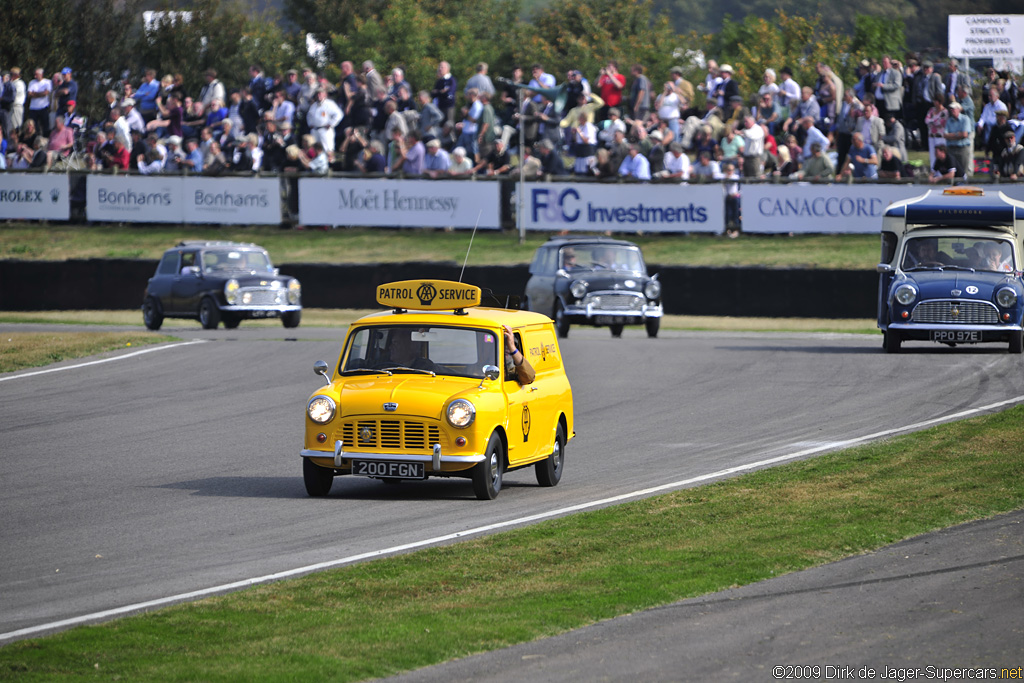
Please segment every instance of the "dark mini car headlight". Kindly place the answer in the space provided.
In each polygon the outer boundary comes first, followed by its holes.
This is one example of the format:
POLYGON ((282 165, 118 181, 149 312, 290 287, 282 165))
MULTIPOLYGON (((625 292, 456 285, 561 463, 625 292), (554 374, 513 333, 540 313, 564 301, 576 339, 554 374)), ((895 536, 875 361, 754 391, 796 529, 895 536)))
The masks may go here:
POLYGON ((587 294, 588 284, 585 280, 576 280, 570 284, 569 290, 573 297, 577 299, 581 299, 587 294))
POLYGON ((1005 287, 998 290, 996 294, 996 300, 999 306, 1006 308, 1010 308, 1016 305, 1018 298, 1018 296, 1015 290, 1009 287, 1005 287))
POLYGON ((916 299, 917 291, 915 287, 909 284, 901 284, 895 291, 894 297, 898 303, 905 306, 911 304, 916 299))
POLYGON ((446 414, 448 422, 453 426, 457 428, 465 428, 471 425, 475 418, 475 407, 471 402, 465 399, 456 399, 450 403, 447 409, 446 414))
POLYGON ((319 424, 325 424, 331 421, 335 415, 336 411, 336 406, 333 400, 325 396, 318 395, 312 398, 307 407, 307 413, 310 419, 319 424))
POLYGON ((647 299, 657 299, 661 293, 661 286, 659 281, 655 280, 650 280, 644 287, 644 294, 647 299))
POLYGON ((235 279, 232 278, 225 283, 224 291, 227 302, 233 305, 238 303, 238 292, 240 288, 239 282, 235 279))

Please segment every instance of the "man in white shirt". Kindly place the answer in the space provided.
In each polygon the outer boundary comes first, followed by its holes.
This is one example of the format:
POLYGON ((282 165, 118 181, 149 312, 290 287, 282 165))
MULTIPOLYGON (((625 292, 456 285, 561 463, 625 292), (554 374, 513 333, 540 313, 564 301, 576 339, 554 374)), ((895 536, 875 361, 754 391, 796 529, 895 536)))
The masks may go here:
POLYGON ((27 96, 29 100, 29 118, 35 121, 37 131, 44 137, 48 137, 50 129, 49 121, 50 105, 50 96, 53 89, 52 82, 44 76, 44 71, 41 67, 35 69, 35 77, 27 86, 27 96))
POLYGON ((333 100, 327 97, 327 92, 325 88, 319 87, 316 92, 316 99, 310 106, 306 116, 306 122, 315 138, 321 143, 330 160, 333 161, 335 146, 335 129, 342 121, 344 116, 341 110, 333 100))
POLYGON ((691 166, 690 161, 680 142, 672 142, 669 146, 669 153, 664 156, 663 161, 664 169, 654 174, 658 177, 663 178, 678 178, 686 182, 690 178, 691 166))

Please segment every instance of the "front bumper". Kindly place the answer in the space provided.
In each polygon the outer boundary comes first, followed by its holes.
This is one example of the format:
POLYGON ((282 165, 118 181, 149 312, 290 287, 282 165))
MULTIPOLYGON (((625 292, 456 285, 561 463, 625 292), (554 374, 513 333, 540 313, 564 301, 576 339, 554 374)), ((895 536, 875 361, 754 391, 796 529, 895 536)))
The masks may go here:
POLYGON ((268 318, 279 317, 285 313, 299 311, 303 310, 301 305, 224 305, 220 307, 221 313, 229 313, 237 317, 244 318, 268 318))
POLYGON ((436 473, 443 472, 443 464, 452 464, 464 466, 456 469, 463 469, 486 459, 485 454, 454 455, 442 453, 440 444, 434 444, 431 454, 415 454, 345 451, 342 441, 338 440, 335 444, 333 453, 324 451, 305 449, 300 451, 300 457, 325 458, 333 458, 334 468, 343 468, 352 466, 347 462, 353 459, 379 461, 421 462, 430 463, 432 471, 436 473))
POLYGON ((598 325, 605 324, 643 324, 647 319, 663 317, 663 308, 661 304, 653 304, 645 303, 633 308, 606 307, 583 301, 565 306, 562 313, 569 322, 598 325))
POLYGON ((991 325, 924 324, 920 323, 890 323, 886 329, 892 331, 898 331, 902 339, 920 341, 943 341, 934 339, 934 333, 979 332, 981 336, 980 342, 1008 341, 1010 334, 1024 330, 1021 324, 991 325))

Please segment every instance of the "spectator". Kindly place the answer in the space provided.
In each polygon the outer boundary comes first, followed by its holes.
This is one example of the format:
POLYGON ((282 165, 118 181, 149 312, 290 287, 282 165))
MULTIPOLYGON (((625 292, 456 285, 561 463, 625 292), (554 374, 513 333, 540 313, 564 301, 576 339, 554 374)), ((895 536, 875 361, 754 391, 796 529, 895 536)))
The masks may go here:
POLYGON ((259 140, 257 134, 249 134, 240 139, 237 145, 235 145, 231 155, 231 166, 233 170, 240 172, 257 172, 261 170, 263 158, 263 153, 259 144, 259 140))
POLYGON ((890 113, 884 124, 884 132, 881 136, 880 143, 882 147, 889 146, 894 148, 894 154, 901 163, 908 161, 905 130, 903 125, 897 118, 895 114, 890 113))
POLYGON ((969 74, 959 71, 959 63, 957 59, 950 57, 948 65, 948 71, 943 79, 944 89, 946 100, 945 104, 948 108, 951 103, 955 101, 960 103, 963 108, 963 102, 964 96, 957 92, 958 87, 964 87, 964 93, 969 94, 972 89, 972 82, 969 74))
MULTIPOLYGON (((507 173, 510 169, 511 165, 507 141, 504 137, 500 137, 495 140, 493 148, 487 155, 482 157, 478 163, 472 169, 472 173, 486 175, 501 175, 507 173)), ((452 152, 456 152, 459 148, 452 152)))
POLYGON ((596 128, 594 124, 588 121, 585 113, 580 113, 577 119, 577 124, 572 130, 572 153, 575 158, 574 171, 577 175, 588 175, 592 166, 594 165, 597 146, 596 128))
POLYGON ((344 116, 339 106, 332 100, 327 97, 327 92, 325 88, 319 87, 316 92, 314 101, 310 106, 306 116, 306 122, 310 131, 326 152, 329 160, 333 161, 336 148, 335 135, 335 130, 341 123, 344 116))
POLYGON ((767 126, 768 130, 774 135, 776 127, 780 122, 780 114, 778 106, 775 102, 773 93, 768 92, 759 95, 759 101, 756 110, 756 119, 758 123, 767 126))
POLYGON ((406 74, 402 68, 396 67, 392 69, 391 74, 388 80, 388 97, 396 98, 400 89, 404 86, 411 94, 413 91, 412 87, 406 78, 406 74))
POLYGON ((279 124, 285 122, 292 124, 294 123, 293 119, 296 110, 295 106, 291 101, 287 99, 285 91, 282 88, 274 93, 271 109, 274 118, 279 124))
POLYGON ((217 77, 217 70, 210 68, 205 73, 206 84, 202 89, 200 93, 200 100, 203 104, 204 110, 208 108, 210 104, 215 98, 222 102, 226 101, 227 95, 223 85, 217 77))
POLYGON ((471 174, 473 170, 473 165, 467 157, 467 151, 462 147, 455 147, 452 151, 450 159, 450 163, 447 173, 450 176, 463 176, 471 174))
POLYGON ((1001 178, 1014 181, 1024 178, 1024 147, 1016 141, 1015 133, 1011 130, 1004 133, 1004 145, 994 169, 994 174, 1001 178))
POLYGON ((542 175, 559 176, 567 174, 567 170, 560 154, 555 151, 553 143, 549 140, 540 140, 534 148, 538 155, 539 165, 539 171, 542 175))
POLYGON ((629 152, 626 158, 622 162, 618 170, 618 175, 622 177, 631 178, 643 182, 649 181, 651 177, 650 163, 646 157, 640 153, 639 146, 635 143, 629 144, 629 152))
POLYGON ((719 70, 721 78, 712 94, 717 100, 718 106, 723 107, 735 97, 741 97, 738 85, 733 78, 733 69, 729 64, 723 64, 719 70))
POLYGON ((47 136, 49 131, 50 97, 53 88, 51 79, 45 78, 43 68, 39 67, 35 71, 35 78, 29 82, 26 93, 29 100, 29 106, 28 117, 35 122, 36 129, 40 135, 47 136))
POLYGON ((442 113, 450 126, 454 126, 455 100, 457 89, 457 81, 450 71, 450 64, 446 61, 441 61, 438 66, 437 77, 432 91, 433 103, 442 113))
POLYGON ((707 100, 713 103, 711 106, 720 106, 717 99, 713 94, 721 82, 721 78, 717 62, 713 59, 709 59, 706 64, 707 72, 703 83, 698 85, 698 89, 705 94, 707 100))
MULTIPOLYGON (((669 81, 664 83, 662 92, 658 96, 655 103, 659 120, 665 121, 672 132, 675 139, 679 139, 680 133, 680 112, 681 102, 675 88, 673 83, 669 81)), ((645 117, 633 117, 637 120, 643 120, 645 117)))
MULTIPOLYGON (((630 69, 633 80, 630 91, 629 105, 631 118, 644 121, 651 109, 652 87, 651 81, 644 73, 644 66, 635 63, 630 69)), ((673 81, 669 81, 666 85, 670 87, 672 91, 676 96, 676 102, 682 103, 673 81)), ((679 112, 677 109, 676 118, 678 123, 679 112)))
POLYGON ((261 112, 268 103, 267 97, 269 93, 269 88, 272 83, 272 79, 268 79, 264 73, 261 65, 254 63, 249 68, 250 80, 247 85, 249 91, 255 101, 257 109, 261 112))
POLYGON ((385 99, 387 94, 387 90, 379 73, 375 68, 372 61, 367 60, 362 63, 362 72, 366 80, 367 90, 370 102, 375 105, 385 99))
POLYGON ((490 95, 481 92, 479 99, 482 105, 481 117, 478 124, 477 143, 477 151, 474 156, 474 160, 487 156, 493 148, 496 137, 499 132, 495 112, 493 107, 490 103, 490 95))
POLYGON ((182 141, 180 136, 172 135, 165 139, 165 146, 166 152, 162 170, 163 173, 179 173, 181 170, 181 161, 183 158, 183 153, 181 147, 182 141))
POLYGON ((824 152, 820 143, 814 142, 811 147, 811 156, 807 161, 803 168, 799 173, 800 177, 805 180, 818 181, 829 181, 835 179, 835 170, 829 158, 824 152))
POLYGON ((408 131, 408 127, 406 119, 401 113, 397 111, 397 103, 391 100, 387 100, 383 105, 382 112, 385 122, 382 130, 376 134, 376 138, 382 141, 388 139, 393 139, 395 134, 398 133, 404 138, 408 131))
POLYGON ((145 154, 139 154, 137 160, 137 167, 140 174, 145 175, 153 175, 162 173, 164 166, 164 159, 160 154, 160 150, 155 146, 148 148, 145 154))
POLYGON ((228 162, 223 153, 219 144, 214 139, 210 144, 208 149, 204 156, 202 174, 208 176, 219 176, 228 170, 228 162))
POLYGON ((419 128, 422 138, 434 137, 439 138, 442 132, 441 127, 445 119, 443 114, 431 100, 430 95, 427 91, 423 90, 418 93, 417 97, 421 107, 419 121, 419 128))
POLYGON ((890 57, 886 55, 882 57, 881 68, 875 75, 873 81, 873 93, 880 117, 884 120, 889 112, 893 112, 898 118, 902 118, 903 78, 901 71, 894 67, 890 57))
POLYGON ((852 178, 877 179, 878 175, 877 171, 878 159, 876 151, 872 145, 865 141, 863 134, 858 132, 853 135, 853 144, 850 151, 850 158, 852 166, 852 178))
POLYGON ((146 123, 141 114, 136 110, 135 106, 136 102, 134 98, 125 98, 121 104, 122 114, 127 124, 130 131, 139 131, 141 134, 147 132, 146 123))
POLYGON ((24 107, 27 96, 27 88, 25 83, 21 77, 21 72, 19 66, 11 67, 10 74, 11 104, 9 122, 9 131, 15 131, 20 130, 24 122, 24 107))
POLYGON ((689 179, 691 171, 691 164, 680 142, 673 142, 668 146, 669 152, 664 157, 663 163, 664 169, 654 174, 657 177, 667 179, 673 179, 677 178, 685 182, 689 179))
POLYGON ((56 116, 54 128, 50 137, 46 148, 47 152, 47 169, 57 161, 66 161, 70 154, 74 146, 74 135, 72 129, 66 126, 63 116, 56 116))
POLYGON ((185 156, 179 163, 182 169, 198 174, 202 173, 204 158, 199 146, 198 139, 191 137, 185 141, 185 156))
MULTIPOLYGON (((556 87, 556 80, 554 76, 545 72, 543 67, 540 63, 532 65, 532 78, 528 85, 532 90, 545 89, 551 89, 556 87)), ((535 102, 540 103, 541 94, 533 97, 535 102)))
POLYGON ((765 131, 755 120, 753 116, 747 115, 744 119, 740 133, 743 138, 744 144, 741 154, 742 158, 742 176, 750 178, 754 178, 762 176, 765 153, 765 131))
POLYGON ((725 162, 721 165, 723 181, 725 179, 726 200, 725 204, 726 222, 726 227, 738 227, 740 224, 740 187, 738 181, 740 177, 738 171, 732 162, 725 162))
POLYGON ((479 62, 476 67, 475 74, 468 79, 466 83, 464 94, 468 94, 471 89, 475 89, 478 94, 485 93, 489 96, 493 97, 495 90, 494 86, 488 74, 488 64, 484 62, 479 62))
POLYGON ((731 162, 735 165, 743 151, 745 144, 744 139, 737 133, 735 124, 728 124, 725 135, 719 143, 721 154, 720 160, 723 165, 727 162, 731 162))
POLYGON ((465 147, 474 158, 478 152, 477 139, 478 123, 483 111, 483 104, 479 101, 478 92, 471 87, 466 93, 467 104, 462 110, 464 119, 455 125, 459 135, 455 145, 465 147))
POLYGON ((670 70, 670 79, 677 94, 684 109, 691 107, 694 103, 694 99, 695 93, 693 84, 683 76, 684 72, 683 68, 679 66, 673 66, 670 70))
MULTIPOLYGON (((814 120, 809 116, 800 120, 800 127, 804 133, 804 141, 800 158, 803 162, 811 157, 811 146, 816 142, 820 144, 823 151, 827 151, 830 146, 829 140, 814 124, 814 120)), ((793 135, 795 144, 800 144, 793 135)))
MULTIPOLYGON (((996 125, 992 127, 985 149, 985 153, 986 157, 990 156, 994 163, 998 164, 1008 139, 1006 135, 1007 132, 1014 134, 1013 126, 1008 122, 1008 112, 1000 111, 996 113, 996 125)), ((1016 142, 1015 135, 1014 136, 1014 142, 1016 142)))
POLYGON ((138 112, 146 124, 153 120, 157 117, 158 111, 156 100, 161 94, 161 84, 156 79, 156 71, 153 69, 147 69, 142 82, 136 91, 134 98, 138 104, 138 112))
POLYGON ((398 159, 391 167, 392 172, 401 172, 406 175, 417 176, 423 174, 426 151, 424 145, 420 140, 418 132, 410 131, 403 137, 396 132, 395 138, 398 145, 398 159))
POLYGON ((792 109, 800 102, 803 90, 796 81, 792 79, 792 71, 790 67, 786 66, 779 71, 781 80, 778 93, 778 103, 780 107, 788 108, 790 113, 788 118, 793 118, 792 113, 792 109))
POLYGON ((57 99, 56 114, 63 115, 67 113, 68 101, 78 101, 78 84, 73 78, 72 69, 69 67, 64 67, 61 72, 62 80, 60 86, 54 86, 57 99))
POLYGON ((423 161, 423 173, 432 178, 436 178, 443 175, 447 175, 451 164, 450 158, 447 152, 441 148, 440 140, 435 138, 427 142, 425 146, 426 152, 423 161))
POLYGON ((702 151, 698 156, 696 163, 692 166, 691 177, 704 181, 711 180, 718 180, 723 178, 723 174, 718 162, 713 159, 710 151, 702 151))
POLYGON ((1000 94, 998 86, 993 86, 988 89, 988 100, 984 106, 977 123, 977 131, 981 136, 987 157, 990 150, 988 144, 991 130, 999 123, 997 120, 997 113, 1002 112, 1008 115, 1008 108, 1004 102, 1000 99, 1000 94))
POLYGON ((897 150, 892 146, 885 144, 882 147, 881 157, 878 167, 878 177, 882 179, 898 179, 902 177, 902 163, 897 154, 897 150))
POLYGON ((367 147, 362 151, 362 156, 361 160, 356 162, 358 168, 365 173, 384 173, 386 170, 386 161, 383 155, 383 145, 378 141, 371 141, 367 147))
POLYGON ((128 171, 130 163, 130 151, 126 144, 126 139, 118 135, 114 137, 113 146, 109 156, 109 168, 116 170, 128 171))
POLYGON ((614 141, 616 131, 621 131, 624 135, 626 132, 626 124, 621 118, 621 113, 619 108, 611 108, 607 111, 609 117, 602 129, 598 133, 598 138, 605 148, 610 148, 614 141))
POLYGON ((942 181, 951 181, 959 174, 953 158, 948 154, 946 146, 939 146, 935 148, 935 161, 931 168, 931 172, 929 176, 929 183, 935 183, 942 181))
POLYGON ((863 112, 863 104, 856 98, 854 88, 847 88, 844 93, 842 101, 837 112, 834 138, 836 143, 837 153, 836 167, 840 169, 845 168, 847 156, 852 143, 852 136, 857 127, 859 119, 863 112))
POLYGON ((283 87, 287 98, 298 106, 302 85, 298 79, 298 72, 294 69, 290 69, 285 72, 285 80, 283 87))
POLYGON ((600 69, 600 74, 597 84, 600 97, 605 103, 598 115, 599 120, 607 120, 607 110, 612 107, 621 107, 626 80, 625 76, 618 72, 618 66, 616 60, 609 60, 604 68, 600 69))
POLYGON ((962 112, 963 106, 956 101, 949 105, 949 116, 947 120, 944 135, 948 155, 953 166, 961 177, 966 177, 969 163, 971 159, 971 132, 973 128, 973 122, 970 117, 962 112))
POLYGON ((173 92, 168 97, 168 102, 166 108, 163 104, 161 98, 157 97, 157 103, 159 111, 164 118, 152 121, 147 124, 147 130, 151 131, 163 128, 167 134, 182 137, 183 133, 183 124, 184 110, 181 105, 180 94, 173 92))
POLYGON ((210 107, 206 111, 205 127, 219 128, 221 123, 228 118, 229 111, 222 100, 216 99, 211 101, 210 107))
POLYGON ((784 123, 783 127, 785 131, 797 137, 798 142, 802 142, 801 125, 802 120, 810 117, 812 124, 817 125, 821 117, 820 113, 821 109, 819 104, 813 93, 813 88, 806 86, 801 89, 801 98, 795 105, 790 107, 790 116, 784 123))

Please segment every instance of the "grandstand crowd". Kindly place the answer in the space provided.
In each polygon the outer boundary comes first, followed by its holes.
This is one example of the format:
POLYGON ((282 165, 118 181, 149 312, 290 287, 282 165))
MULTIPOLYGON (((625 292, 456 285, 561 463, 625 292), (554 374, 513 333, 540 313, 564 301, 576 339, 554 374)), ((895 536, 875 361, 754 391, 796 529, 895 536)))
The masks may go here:
POLYGON ((708 60, 704 77, 693 84, 677 66, 667 74, 649 74, 640 63, 623 70, 612 60, 589 78, 576 69, 556 77, 538 63, 493 80, 486 63, 457 76, 446 61, 438 64, 435 82, 415 88, 399 66, 382 75, 371 62, 341 62, 341 80, 335 84, 308 67, 271 76, 255 63, 246 75, 232 75, 239 87, 228 89, 211 68, 199 93, 186 90, 181 74, 159 76, 153 68, 108 90, 101 120, 91 122, 78 112, 78 86, 70 66, 48 76, 42 67, 24 75, 17 66, 4 71, 0 103, 0 168, 216 175, 293 172, 324 175, 330 172, 437 177, 508 174, 521 158, 526 175, 610 178, 736 181, 774 176, 814 180, 926 177, 932 182, 947 181, 982 171, 1013 181, 1024 175, 1024 92, 1011 75, 990 68, 977 84, 954 58, 939 66, 909 54, 904 61, 887 56, 859 63, 855 82, 846 84, 828 65, 819 63, 814 83, 796 83, 791 68, 765 69, 762 84, 739 84, 730 65, 708 60), (912 164, 907 150, 928 150, 928 164, 912 164))

